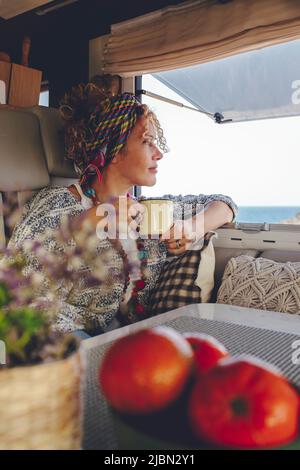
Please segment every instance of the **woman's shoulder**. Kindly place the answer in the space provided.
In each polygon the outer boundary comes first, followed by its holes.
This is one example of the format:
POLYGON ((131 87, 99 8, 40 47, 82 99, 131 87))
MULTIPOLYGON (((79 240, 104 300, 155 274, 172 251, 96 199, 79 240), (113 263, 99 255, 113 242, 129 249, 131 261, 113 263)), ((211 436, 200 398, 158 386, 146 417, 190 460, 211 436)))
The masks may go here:
POLYGON ((37 220, 43 217, 50 217, 54 214, 74 213, 75 214, 82 212, 84 209, 83 207, 73 194, 69 191, 67 187, 55 186, 48 186, 43 188, 33 195, 25 204, 22 213, 22 221, 26 220, 28 222, 34 218, 37 220))
POLYGON ((56 229, 59 227, 61 218, 65 215, 75 216, 81 213, 84 209, 83 207, 66 187, 52 186, 54 187, 47 186, 35 193, 26 203, 23 209, 21 218, 15 227, 12 235, 11 240, 16 242, 21 241, 26 238, 33 238, 38 234, 43 233, 47 228, 56 229))
POLYGON ((44 208, 44 209, 48 207, 55 208, 70 206, 80 205, 79 201, 76 198, 69 190, 67 186, 46 186, 37 192, 28 202, 31 209, 39 206, 44 208))

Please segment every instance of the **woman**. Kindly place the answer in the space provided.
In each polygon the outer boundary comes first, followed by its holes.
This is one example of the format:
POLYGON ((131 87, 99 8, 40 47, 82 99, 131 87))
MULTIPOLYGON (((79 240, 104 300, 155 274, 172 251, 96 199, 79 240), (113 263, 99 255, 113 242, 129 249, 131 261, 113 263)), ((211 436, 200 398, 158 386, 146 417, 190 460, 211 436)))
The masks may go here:
MULTIPOLYGON (((96 214, 100 204, 111 202, 118 210, 121 195, 127 198, 129 211, 126 215, 130 223, 139 211, 139 204, 128 194, 133 185, 152 186, 156 183, 156 176, 158 164, 167 148, 163 132, 155 115, 133 95, 126 93, 105 99, 100 89, 92 83, 72 89, 71 93, 65 96, 62 102, 61 110, 66 123, 65 140, 67 157, 71 159, 80 177, 79 182, 68 187, 47 187, 38 192, 26 205, 21 221, 15 229, 10 244, 20 246, 26 238, 34 239, 40 237, 49 226, 54 232, 59 227, 62 215, 67 214, 73 217, 80 214, 96 228, 101 218, 96 214)), ((112 281, 110 291, 106 292, 100 287, 95 287, 91 294, 91 289, 80 289, 75 293, 71 302, 66 303, 57 320, 56 327, 61 330, 66 331, 88 328, 98 333, 120 326, 120 304, 124 295, 124 282, 117 274, 112 281)), ((135 295, 137 299, 134 310, 125 321, 135 321, 148 307, 147 302, 168 254, 179 255, 187 249, 191 237, 184 235, 177 240, 172 229, 169 238, 164 244, 157 240, 147 239, 143 241, 142 250, 145 256, 143 264, 147 269, 147 275, 136 286, 135 295)), ((230 198, 222 195, 180 197, 167 196, 175 202, 174 218, 180 220, 183 203, 193 204, 193 211, 191 215, 195 216, 195 204, 204 204, 204 233, 217 228, 233 220, 237 210, 236 206, 230 198)), ((98 241, 97 253, 113 252, 111 269, 118 273, 123 267, 124 257, 117 249, 113 239, 106 238, 98 241)), ((36 262, 30 253, 25 254, 32 269, 37 269, 36 262)), ((46 244, 53 247, 50 240, 46 244)))

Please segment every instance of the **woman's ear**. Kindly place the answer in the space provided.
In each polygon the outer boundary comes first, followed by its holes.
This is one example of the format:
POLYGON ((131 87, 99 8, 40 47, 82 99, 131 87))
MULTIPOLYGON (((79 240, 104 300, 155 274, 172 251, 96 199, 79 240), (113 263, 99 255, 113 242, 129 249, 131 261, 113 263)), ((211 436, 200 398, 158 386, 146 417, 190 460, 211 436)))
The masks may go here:
POLYGON ((111 164, 118 164, 120 161, 120 152, 118 152, 114 157, 110 163, 111 164))
POLYGON ((125 152, 125 148, 127 147, 125 147, 122 149, 117 153, 116 154, 111 162, 111 164, 117 164, 123 159, 125 152))

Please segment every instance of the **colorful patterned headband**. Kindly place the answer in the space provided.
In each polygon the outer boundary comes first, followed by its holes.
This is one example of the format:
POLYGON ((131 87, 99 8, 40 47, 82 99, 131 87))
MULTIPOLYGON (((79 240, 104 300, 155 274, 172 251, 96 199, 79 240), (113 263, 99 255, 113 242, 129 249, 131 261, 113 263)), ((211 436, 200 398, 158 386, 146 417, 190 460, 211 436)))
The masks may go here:
POLYGON ((86 156, 85 161, 74 162, 80 175, 80 184, 85 185, 91 175, 97 173, 100 183, 102 170, 112 161, 114 157, 124 146, 128 137, 136 122, 138 115, 141 114, 141 104, 134 95, 126 93, 107 99, 96 107, 87 124, 87 132, 90 137, 86 143, 86 156))

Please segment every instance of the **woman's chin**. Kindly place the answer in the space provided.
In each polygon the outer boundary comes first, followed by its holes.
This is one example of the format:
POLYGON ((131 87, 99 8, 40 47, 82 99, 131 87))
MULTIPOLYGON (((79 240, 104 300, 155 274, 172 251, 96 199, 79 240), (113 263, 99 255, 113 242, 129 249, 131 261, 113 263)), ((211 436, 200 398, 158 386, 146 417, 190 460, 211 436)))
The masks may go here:
POLYGON ((157 170, 155 171, 149 170, 147 171, 143 171, 142 173, 141 171, 139 175, 136 175, 137 177, 131 180, 133 185, 138 186, 146 186, 150 187, 155 185, 157 181, 157 176, 156 174, 157 170))
POLYGON ((156 183, 156 176, 153 176, 153 177, 145 179, 143 182, 143 183, 138 184, 141 186, 146 186, 150 187, 155 185, 156 183))

